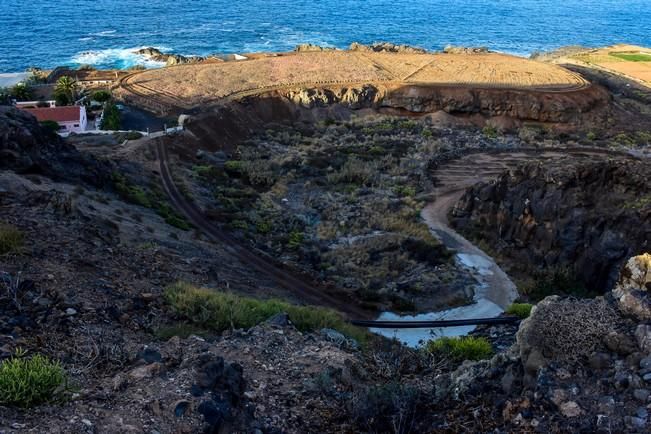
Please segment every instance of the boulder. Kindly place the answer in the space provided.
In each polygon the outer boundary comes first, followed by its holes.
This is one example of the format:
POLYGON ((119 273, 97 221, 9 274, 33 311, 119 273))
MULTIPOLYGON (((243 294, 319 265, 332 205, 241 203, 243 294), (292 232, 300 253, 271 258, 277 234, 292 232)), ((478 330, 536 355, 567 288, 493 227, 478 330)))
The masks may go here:
POLYGON ((622 312, 639 320, 646 321, 651 320, 651 299, 649 296, 649 290, 651 290, 651 254, 646 253, 641 255, 630 258, 620 273, 620 277, 612 292, 613 297, 616 299, 619 307, 622 312))
POLYGON ((588 300, 562 299, 556 295, 544 299, 533 308, 530 316, 522 322, 516 336, 516 342, 514 349, 519 356, 525 371, 534 377, 542 367, 546 367, 551 361, 558 362, 575 362, 583 358, 591 358, 605 347, 603 340, 604 336, 621 321, 615 309, 602 299, 588 300))

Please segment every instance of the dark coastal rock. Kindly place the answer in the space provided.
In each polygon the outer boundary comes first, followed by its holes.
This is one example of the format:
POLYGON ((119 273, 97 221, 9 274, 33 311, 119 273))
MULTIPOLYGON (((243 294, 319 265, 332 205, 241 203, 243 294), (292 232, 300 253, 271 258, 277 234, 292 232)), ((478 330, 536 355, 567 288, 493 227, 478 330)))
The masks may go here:
POLYGON ((572 275, 587 288, 602 293, 612 288, 624 261, 631 256, 643 253, 651 243, 651 206, 638 200, 651 194, 651 167, 644 162, 621 157, 614 160, 563 165, 529 163, 502 175, 491 183, 481 183, 468 189, 451 214, 451 224, 460 231, 483 239, 500 250, 502 254, 518 263, 518 267, 533 272, 543 269, 570 269, 572 275))
POLYGON ((420 48, 407 45, 400 45, 387 42, 379 42, 368 45, 361 44, 354 41, 349 47, 350 52, 351 51, 384 52, 396 53, 400 53, 421 54, 427 53, 427 50, 420 48))
POLYGON ((67 144, 57 135, 49 132, 40 126, 36 118, 30 114, 10 106, 0 106, 0 169, 7 169, 26 174, 42 174, 57 180, 65 180, 75 182, 86 182, 93 185, 100 186, 106 185, 110 178, 111 170, 108 163, 102 163, 91 157, 81 153, 73 146, 67 144))
POLYGON ((156 48, 150 47, 140 49, 135 52, 137 54, 142 55, 154 61, 159 62, 165 62, 167 66, 182 64, 195 63, 203 62, 205 58, 198 56, 186 56, 175 54, 164 53, 156 48))

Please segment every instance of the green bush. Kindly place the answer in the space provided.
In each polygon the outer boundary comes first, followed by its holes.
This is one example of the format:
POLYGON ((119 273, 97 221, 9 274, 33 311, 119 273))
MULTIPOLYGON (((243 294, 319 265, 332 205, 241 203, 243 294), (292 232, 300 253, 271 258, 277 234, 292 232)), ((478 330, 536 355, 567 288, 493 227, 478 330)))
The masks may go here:
POLYGON ((191 225, 181 216, 159 195, 146 191, 139 187, 130 183, 126 177, 118 172, 113 172, 112 177, 113 183, 118 194, 125 200, 131 203, 155 210, 158 215, 164 219, 166 223, 170 225, 186 231, 190 229, 191 225))
POLYGON ((110 100, 111 96, 111 93, 105 90, 100 90, 93 93, 92 99, 100 103, 104 103, 110 100))
POLYGON ((49 401, 55 397, 57 389, 66 381, 65 371, 58 362, 53 361, 43 355, 37 354, 29 358, 24 357, 23 351, 17 351, 16 355, 0 363, 0 405, 16 406, 25 408, 49 401))
POLYGON ((116 105, 112 103, 106 103, 105 105, 101 127, 102 130, 120 130, 121 122, 121 118, 120 113, 116 105))
POLYGON ((60 127, 60 125, 55 121, 48 120, 40 122, 41 127, 51 136, 59 131, 60 127))
POLYGON ((485 126, 482 130, 482 132, 486 137, 491 138, 495 138, 498 136, 498 132, 495 127, 489 126, 485 126))
POLYGON ((291 249, 296 249, 298 248, 303 244, 304 240, 304 233, 299 231, 292 231, 289 235, 288 243, 287 246, 291 249))
POLYGON ((23 244, 24 237, 22 232, 14 226, 0 222, 0 255, 18 252, 21 248, 23 244))
POLYGON ((536 270, 531 273, 532 283, 522 286, 521 291, 523 294, 527 295, 530 300, 537 301, 541 300, 550 295, 570 295, 580 297, 585 297, 594 296, 576 276, 570 267, 553 266, 542 270, 536 270))
POLYGON ((416 195, 416 188, 412 186, 408 186, 400 185, 394 188, 394 192, 399 196, 403 197, 407 196, 408 197, 412 197, 416 195))
POLYGON ((273 228, 272 222, 264 220, 261 220, 256 222, 256 231, 261 234, 267 234, 271 232, 273 228))
POLYGON ((444 358, 449 359, 454 362, 460 362, 466 360, 480 360, 489 358, 493 355, 493 350, 491 344, 486 338, 482 337, 462 336, 464 337, 444 337, 434 340, 429 341, 426 345, 426 350, 432 354, 444 358))
POLYGON ((244 169, 244 165, 242 161, 240 160, 228 160, 230 161, 226 161, 224 165, 224 169, 229 175, 240 176, 243 174, 244 169))
POLYGON ((281 312, 286 312, 295 326, 302 331, 314 331, 323 328, 332 328, 362 343, 366 340, 366 332, 349 324, 336 312, 328 309, 311 306, 296 306, 280 300, 261 300, 194 286, 180 282, 166 288, 164 295, 165 299, 171 306, 175 313, 203 328, 220 332, 232 328, 250 328, 281 312))
POLYGON ((514 315, 519 317, 519 318, 523 319, 527 318, 530 314, 531 310, 533 306, 532 304, 524 303, 514 303, 506 309, 506 313, 510 315, 514 315))
POLYGON ((126 140, 137 140, 143 137, 142 133, 141 133, 137 131, 130 131, 125 135, 126 140))

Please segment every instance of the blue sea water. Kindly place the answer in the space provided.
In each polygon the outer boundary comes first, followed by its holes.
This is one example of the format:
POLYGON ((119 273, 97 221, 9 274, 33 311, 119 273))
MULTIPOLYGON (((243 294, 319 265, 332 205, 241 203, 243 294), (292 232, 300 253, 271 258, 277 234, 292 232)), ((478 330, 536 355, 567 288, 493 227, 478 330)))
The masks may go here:
POLYGON ((0 0, 0 72, 19 72, 30 66, 51 67, 62 65, 90 64, 99 67, 126 67, 145 62, 132 51, 143 46, 155 46, 174 53, 204 55, 218 53, 238 53, 256 51, 286 51, 303 42, 346 48, 353 41, 365 43, 385 41, 415 45, 430 49, 440 49, 448 44, 489 47, 495 50, 525 55, 537 50, 547 50, 567 45, 601 46, 621 42, 651 46, 651 0, 238 0, 0 0))

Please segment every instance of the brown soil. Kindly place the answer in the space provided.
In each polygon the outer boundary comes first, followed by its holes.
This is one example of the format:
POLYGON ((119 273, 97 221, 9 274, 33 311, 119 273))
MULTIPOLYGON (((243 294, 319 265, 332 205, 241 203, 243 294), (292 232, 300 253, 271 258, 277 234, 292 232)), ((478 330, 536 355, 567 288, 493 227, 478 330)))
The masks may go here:
POLYGON ((322 85, 376 83, 413 84, 478 88, 500 88, 555 92, 561 92, 584 88, 589 84, 578 75, 557 66, 506 55, 491 53, 477 55, 443 54, 368 53, 340 51, 327 51, 285 54, 277 57, 265 57, 245 61, 216 64, 192 64, 135 73, 121 81, 121 86, 116 93, 123 99, 141 103, 145 106, 160 111, 186 110, 201 105, 212 104, 223 98, 237 98, 251 94, 257 94, 277 88, 322 85))

